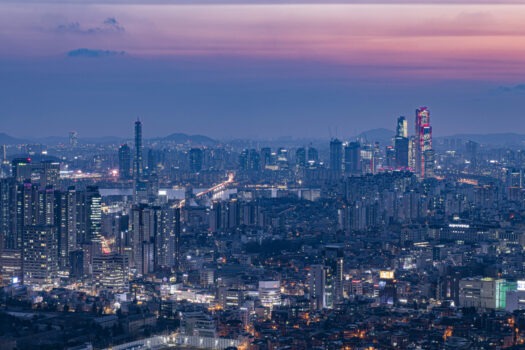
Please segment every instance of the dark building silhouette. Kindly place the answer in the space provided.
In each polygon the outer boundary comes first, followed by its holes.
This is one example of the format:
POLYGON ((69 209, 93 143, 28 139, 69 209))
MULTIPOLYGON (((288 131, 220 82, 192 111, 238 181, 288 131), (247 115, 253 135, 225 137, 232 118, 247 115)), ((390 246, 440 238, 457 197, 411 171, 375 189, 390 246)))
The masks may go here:
POLYGON ((330 142, 330 169, 334 177, 340 177, 342 173, 343 163, 343 146, 341 141, 337 139, 332 139, 330 142))
POLYGON ((126 143, 120 146, 118 153, 119 163, 119 178, 122 180, 128 180, 132 179, 132 170, 131 149, 126 143))

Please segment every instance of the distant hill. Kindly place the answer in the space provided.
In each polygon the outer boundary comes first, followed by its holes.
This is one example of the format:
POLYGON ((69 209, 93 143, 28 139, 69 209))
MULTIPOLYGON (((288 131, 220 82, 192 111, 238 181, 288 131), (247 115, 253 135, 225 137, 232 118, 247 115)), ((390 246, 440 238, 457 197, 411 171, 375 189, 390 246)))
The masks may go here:
POLYGON ((25 140, 16 138, 11 136, 4 133, 0 133, 0 144, 4 144, 8 145, 19 144, 27 143, 29 141, 25 140))
POLYGON ((199 135, 190 135, 182 133, 174 133, 163 138, 155 139, 159 141, 170 142, 180 144, 192 144, 206 146, 214 146, 219 142, 207 136, 199 135))

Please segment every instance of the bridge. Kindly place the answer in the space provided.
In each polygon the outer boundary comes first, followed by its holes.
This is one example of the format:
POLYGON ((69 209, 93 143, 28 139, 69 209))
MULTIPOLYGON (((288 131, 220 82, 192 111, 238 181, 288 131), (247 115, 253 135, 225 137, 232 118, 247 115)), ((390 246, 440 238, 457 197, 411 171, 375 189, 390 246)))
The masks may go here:
POLYGON ((162 350, 172 348, 186 348, 199 349, 222 350, 231 347, 246 348, 246 341, 237 339, 217 338, 193 336, 185 335, 177 333, 172 333, 174 334, 163 336, 156 336, 123 344, 110 347, 104 350, 162 350))
MULTIPOLYGON (((224 181, 212 187, 200 192, 195 195, 195 198, 199 198, 211 193, 214 194, 224 190, 225 189, 232 183, 233 183, 235 177, 234 173, 229 173, 228 176, 227 180, 224 181)), ((181 208, 185 205, 186 201, 185 198, 178 203, 173 207, 176 208, 181 208)))

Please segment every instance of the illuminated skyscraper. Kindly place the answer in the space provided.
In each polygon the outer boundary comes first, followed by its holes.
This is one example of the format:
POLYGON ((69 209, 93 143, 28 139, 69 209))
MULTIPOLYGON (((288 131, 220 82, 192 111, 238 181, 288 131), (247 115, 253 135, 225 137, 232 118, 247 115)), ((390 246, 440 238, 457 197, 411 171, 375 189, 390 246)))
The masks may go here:
POLYGON ((407 121, 404 116, 400 116, 397 120, 397 124, 396 135, 394 140, 395 158, 395 164, 396 168, 401 169, 409 167, 409 145, 408 132, 407 121))
POLYGON ((432 128, 430 124, 430 110, 426 107, 420 107, 416 112, 415 133, 416 137, 415 166, 416 173, 422 178, 428 176, 432 176, 433 172, 434 154, 432 147, 432 128))
POLYGON ((396 133, 396 137, 401 137, 408 138, 408 126, 406 118, 404 116, 400 116, 397 120, 397 126, 396 133))
POLYGON ((23 282, 27 285, 49 285, 56 281, 58 268, 58 257, 57 259, 58 246, 56 232, 56 228, 51 225, 34 225, 25 227, 23 244, 22 257, 23 282))

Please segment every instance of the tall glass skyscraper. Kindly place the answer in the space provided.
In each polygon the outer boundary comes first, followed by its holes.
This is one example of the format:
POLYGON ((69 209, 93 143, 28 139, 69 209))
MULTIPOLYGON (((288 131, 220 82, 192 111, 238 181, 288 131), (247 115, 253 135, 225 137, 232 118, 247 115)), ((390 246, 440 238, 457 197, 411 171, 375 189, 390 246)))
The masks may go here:
POLYGON ((426 107, 420 107, 416 112, 415 135, 416 135, 415 166, 416 173, 422 178, 428 176, 432 176, 433 172, 434 154, 432 147, 432 128, 430 124, 430 110, 426 107))

